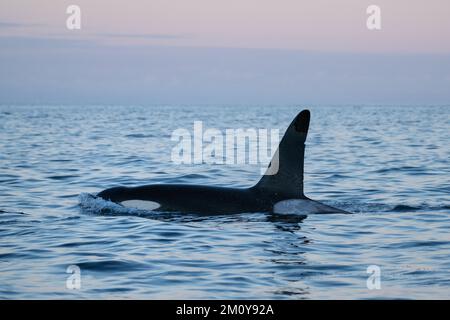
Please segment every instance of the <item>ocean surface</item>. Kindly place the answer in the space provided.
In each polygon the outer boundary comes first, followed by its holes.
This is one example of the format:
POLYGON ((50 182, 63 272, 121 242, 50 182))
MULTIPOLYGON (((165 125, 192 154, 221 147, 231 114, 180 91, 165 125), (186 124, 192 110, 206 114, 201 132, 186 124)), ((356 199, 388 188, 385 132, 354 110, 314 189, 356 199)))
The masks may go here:
POLYGON ((193 132, 194 121, 203 121, 204 128, 278 128, 281 134, 302 107, 291 106, 0 106, 0 299, 111 299, 242 299, 450 299, 450 106, 313 106, 311 125, 306 149, 305 192, 309 197, 354 213, 350 215, 277 215, 262 212, 222 216, 181 215, 128 209, 89 196, 112 186, 157 183, 182 183, 242 187, 250 186, 260 178, 260 166, 231 164, 175 164, 170 156, 176 143, 170 139, 175 129, 183 128, 193 132))

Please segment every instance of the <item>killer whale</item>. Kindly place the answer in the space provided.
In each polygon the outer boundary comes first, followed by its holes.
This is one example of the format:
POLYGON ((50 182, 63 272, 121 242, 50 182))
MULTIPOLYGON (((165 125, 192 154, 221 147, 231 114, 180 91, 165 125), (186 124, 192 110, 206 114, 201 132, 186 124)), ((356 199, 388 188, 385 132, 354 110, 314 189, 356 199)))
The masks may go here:
POLYGON ((247 188, 235 188, 182 184, 157 184, 132 187, 119 186, 107 189, 98 193, 98 197, 123 205, 139 207, 138 203, 149 203, 151 207, 141 207, 157 211, 204 214, 213 215, 252 212, 294 213, 299 210, 303 213, 349 213, 342 210, 328 206, 308 198, 304 193, 304 165, 305 145, 310 123, 310 110, 303 110, 296 116, 287 129, 269 166, 262 178, 254 186, 247 188))

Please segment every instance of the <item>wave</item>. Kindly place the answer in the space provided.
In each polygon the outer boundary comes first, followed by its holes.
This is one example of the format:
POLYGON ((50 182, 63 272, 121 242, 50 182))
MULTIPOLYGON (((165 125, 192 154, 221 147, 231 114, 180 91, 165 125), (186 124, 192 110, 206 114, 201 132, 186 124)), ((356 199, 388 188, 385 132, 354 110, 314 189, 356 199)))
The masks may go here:
POLYGON ((15 214, 22 215, 26 215, 28 214, 20 211, 14 211, 4 210, 0 209, 0 214, 15 214))
POLYGON ((125 135, 125 137, 130 138, 148 138, 155 137, 155 135, 151 134, 144 134, 137 133, 133 134, 129 134, 125 135))
POLYGON ((434 205, 423 203, 419 205, 405 204, 398 204, 376 203, 365 203, 346 201, 323 201, 325 204, 347 211, 355 213, 370 213, 393 212, 407 212, 430 211, 435 211, 450 210, 450 205, 445 204, 434 205))

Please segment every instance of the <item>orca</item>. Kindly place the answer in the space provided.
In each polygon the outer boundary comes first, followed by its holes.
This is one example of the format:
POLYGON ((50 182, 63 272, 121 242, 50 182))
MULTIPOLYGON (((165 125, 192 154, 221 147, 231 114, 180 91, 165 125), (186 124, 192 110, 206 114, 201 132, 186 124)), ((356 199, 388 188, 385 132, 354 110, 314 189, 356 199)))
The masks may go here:
POLYGON ((234 188, 200 185, 178 184, 157 184, 132 187, 119 186, 107 189, 98 193, 98 197, 129 207, 156 211, 216 215, 258 212, 271 212, 279 214, 348 213, 348 212, 314 201, 304 195, 304 166, 305 144, 310 122, 310 110, 304 110, 299 113, 288 127, 268 168, 260 181, 250 188, 234 188))

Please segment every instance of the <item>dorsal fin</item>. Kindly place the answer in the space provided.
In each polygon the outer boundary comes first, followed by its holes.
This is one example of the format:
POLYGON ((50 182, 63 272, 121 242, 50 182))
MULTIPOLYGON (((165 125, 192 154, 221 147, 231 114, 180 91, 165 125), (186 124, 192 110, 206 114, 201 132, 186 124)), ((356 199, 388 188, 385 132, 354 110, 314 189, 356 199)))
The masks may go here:
POLYGON ((271 162, 266 172, 259 182, 254 187, 266 192, 276 194, 280 197, 285 198, 305 198, 303 187, 305 142, 308 132, 310 120, 310 114, 309 110, 302 110, 296 117, 289 126, 285 133, 271 162))

